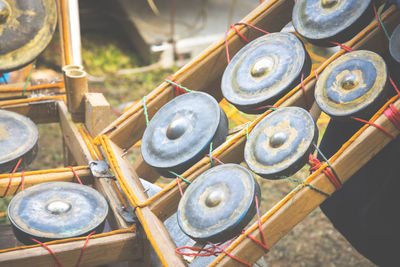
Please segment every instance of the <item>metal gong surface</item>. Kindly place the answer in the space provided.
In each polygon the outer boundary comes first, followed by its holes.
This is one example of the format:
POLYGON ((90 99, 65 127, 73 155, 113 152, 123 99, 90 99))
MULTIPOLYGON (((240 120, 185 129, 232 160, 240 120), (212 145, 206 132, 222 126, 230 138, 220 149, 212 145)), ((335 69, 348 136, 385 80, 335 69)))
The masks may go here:
POLYGON ((29 118, 14 112, 4 110, 0 110, 0 173, 9 171, 15 166, 14 162, 23 157, 22 163, 25 165, 29 164, 33 159, 36 153, 36 148, 39 135, 37 127, 29 118))
POLYGON ((190 163, 194 163, 199 156, 203 157, 208 151, 211 141, 214 149, 225 141, 228 130, 228 124, 226 116, 214 98, 206 93, 200 92, 192 92, 178 96, 163 106, 154 116, 151 120, 145 131, 142 139, 141 150, 142 155, 147 164, 156 168, 164 176, 171 176, 167 171, 172 171, 180 173, 189 167, 190 163))
POLYGON ((199 176, 188 188, 181 199, 179 203, 177 214, 178 223, 183 232, 192 238, 198 241, 223 242, 231 238, 237 234, 246 226, 256 213, 255 200, 256 195, 260 201, 260 190, 258 184, 247 169, 237 164, 223 164, 210 169, 199 176))
POLYGON ((21 67, 31 62, 43 51, 50 41, 55 30, 57 19, 57 15, 56 4, 54 0, 0 0, 0 72, 7 72, 21 67))
POLYGON ((308 159, 310 153, 313 149, 313 142, 316 142, 318 138, 318 129, 310 114, 304 109, 297 107, 287 107, 276 110, 268 115, 258 123, 250 133, 245 146, 244 156, 246 162, 250 169, 262 177, 270 179, 278 179, 287 177, 295 173, 304 166, 308 159))
POLYGON ((371 51, 360 50, 345 54, 337 59, 327 66, 320 76, 316 83, 315 92, 315 98, 317 103, 322 110, 329 115, 335 117, 342 117, 361 114, 371 107, 375 101, 381 97, 387 82, 387 68, 385 63, 381 56, 371 51))
POLYGON ((299 39, 293 34, 289 33, 272 33, 260 37, 254 40, 245 46, 234 56, 224 72, 221 85, 223 96, 240 110, 247 113, 262 113, 266 110, 257 110, 257 108, 267 105, 272 104, 291 89, 295 83, 299 83, 302 71, 307 76, 311 67, 309 57, 305 50, 303 45, 299 39))
POLYGON ((104 222, 108 212, 108 204, 104 197, 97 191, 87 186, 75 183, 65 182, 49 182, 30 187, 17 194, 10 202, 8 208, 8 215, 11 222, 17 229, 27 235, 40 238, 53 239, 60 239, 74 237, 82 235, 91 232, 104 222))
MULTIPOLYGON (((368 11, 371 4, 371 0, 299 0, 295 2, 292 15, 293 24, 297 32, 302 36, 310 40, 328 40, 340 42, 350 39, 354 32, 360 31, 355 29, 361 22, 363 14, 368 11)), ((368 17, 367 22, 372 18, 368 17)))
POLYGON ((391 56, 399 63, 400 63, 400 24, 399 24, 392 33, 389 46, 391 56))

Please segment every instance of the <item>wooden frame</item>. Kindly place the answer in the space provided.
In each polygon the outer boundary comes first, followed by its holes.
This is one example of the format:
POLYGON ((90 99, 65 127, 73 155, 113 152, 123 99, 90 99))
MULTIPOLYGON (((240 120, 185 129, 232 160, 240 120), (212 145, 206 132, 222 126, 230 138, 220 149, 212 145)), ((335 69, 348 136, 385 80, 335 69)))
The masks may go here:
MULTIPOLYGON (((30 116, 36 123, 60 122, 65 142, 76 163, 84 167, 79 170, 79 175, 105 195, 110 204, 112 212, 110 222, 116 230, 112 235, 99 235, 89 242, 82 264, 88 266, 109 263, 122 260, 128 260, 133 264, 145 264, 148 260, 147 241, 132 227, 126 223, 118 211, 118 207, 125 205, 120 197, 119 192, 108 178, 93 178, 86 167, 90 161, 105 156, 119 183, 125 196, 133 207, 147 237, 163 264, 173 266, 185 266, 182 258, 175 253, 175 245, 162 222, 176 211, 180 196, 175 182, 171 182, 166 188, 152 198, 147 198, 138 176, 154 182, 158 177, 155 172, 149 172, 149 167, 140 159, 132 166, 123 156, 126 150, 140 140, 146 126, 143 107, 141 103, 136 104, 115 121, 102 130, 103 126, 91 123, 109 111, 103 101, 93 101, 91 96, 86 95, 87 102, 85 120, 86 126, 92 134, 100 132, 95 141, 102 153, 93 152, 97 147, 91 143, 91 136, 84 132, 84 124, 73 122, 67 107, 60 97, 51 99, 43 98, 30 101, 0 101, 0 107, 30 116), (48 113, 49 108, 56 112, 48 113)), ((296 195, 296 201, 289 205, 288 201, 294 193, 291 193, 262 217, 263 222, 262 226, 267 235, 267 246, 272 246, 309 213, 323 201, 325 197, 300 184, 303 188, 296 195)), ((225 49, 222 41, 214 45, 175 74, 173 80, 191 89, 208 92, 218 100, 223 99, 218 86, 226 63, 225 49)), ((353 140, 332 162, 341 179, 345 181, 389 142, 389 138, 373 127, 364 127, 353 140), (343 165, 356 155, 358 159, 351 166, 343 165), (368 147, 362 144, 369 142, 368 147)), ((267 0, 242 21, 272 32, 280 30, 290 20, 293 0, 267 0)), ((27 247, 20 250, 11 250, 0 254, 0 266, 12 266, 26 264, 33 266, 52 265, 53 259, 42 247, 27 247)), ((242 163, 246 129, 243 129, 213 151, 213 155, 225 162, 242 163)), ((385 40, 376 22, 374 20, 371 24, 346 44, 356 49, 368 49, 379 52, 382 48, 382 44, 374 40, 385 40)), ((253 263, 266 252, 263 249, 241 236, 227 250, 248 262, 253 263)), ((147 109, 150 119, 160 107, 175 97, 174 88, 165 82, 147 96, 147 109)), ((83 239, 73 240, 49 245, 64 264, 72 265, 78 257, 83 244, 83 239)), ((57 173, 45 174, 26 174, 27 185, 46 180, 70 180, 74 177, 66 168, 57 173)), ((303 96, 299 85, 277 103, 279 107, 294 105, 304 106, 303 96)), ((336 190, 319 170, 308 178, 307 182, 329 193, 336 190)), ((193 180, 200 174, 211 167, 208 157, 203 158, 183 174, 186 179, 193 180)), ((396 8, 392 7, 381 16, 388 29, 392 30, 400 15, 396 8)), ((231 30, 228 35, 229 50, 232 55, 246 44, 231 30)), ((256 39, 261 33, 244 26, 238 26, 239 31, 250 40, 256 39)), ((311 101, 315 79, 313 74, 304 81, 307 98, 311 101)), ((376 122, 397 135, 397 131, 384 116, 377 116, 376 122)), ((222 255, 212 263, 231 266, 239 264, 231 258, 222 255)), ((344 49, 335 54, 316 70, 319 74, 329 62, 343 54, 344 49)), ((259 120, 270 112, 266 112, 251 123, 248 128, 250 132, 259 120)), ((247 231, 257 238, 256 225, 251 225, 247 231)), ((8 177, 0 177, 0 191, 8 182, 8 177)), ((17 178, 12 184, 12 193, 17 188, 19 181, 17 178)), ((64 51, 68 51, 68 39, 63 38, 64 51)), ((61 29, 66 28, 61 11, 61 29)), ((395 106, 400 107, 400 102, 393 98, 395 106)), ((63 0, 59 0, 59 7, 63 6, 63 0)), ((182 184, 183 190, 188 186, 182 184)))

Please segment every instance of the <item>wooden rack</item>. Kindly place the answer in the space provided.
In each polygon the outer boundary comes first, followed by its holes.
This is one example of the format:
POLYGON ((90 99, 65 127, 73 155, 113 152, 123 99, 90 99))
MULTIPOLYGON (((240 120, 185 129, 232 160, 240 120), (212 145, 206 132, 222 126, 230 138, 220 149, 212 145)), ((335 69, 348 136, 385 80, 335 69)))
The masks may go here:
MULTIPOLYGON (((0 100, 0 107, 29 116, 37 123, 59 122, 68 153, 78 165, 74 167, 86 184, 91 184, 106 197, 110 205, 111 213, 108 219, 113 230, 109 233, 95 235, 90 239, 81 266, 91 266, 127 260, 132 265, 149 266, 149 241, 162 263, 171 266, 185 266, 183 259, 175 253, 175 244, 162 222, 176 212, 180 196, 175 179, 155 196, 148 198, 138 177, 154 182, 160 177, 139 157, 133 165, 124 157, 125 152, 140 140, 146 127, 143 104, 138 102, 108 126, 94 123, 110 113, 110 107, 101 94, 83 94, 85 99, 84 120, 80 122, 73 121, 63 96, 26 99, 0 100), (110 178, 94 178, 88 167, 90 161, 106 159, 117 180, 118 188, 110 178), (127 224, 119 212, 120 207, 126 206, 125 197, 133 208, 141 224, 127 224), (120 186, 124 198, 120 197, 120 186)), ((324 196, 302 185, 298 186, 295 201, 291 202, 293 191, 263 215, 261 219, 267 245, 271 247, 296 225, 325 200, 324 196)), ((220 85, 222 74, 227 64, 224 40, 220 40, 173 75, 172 80, 190 89, 209 93, 219 101, 222 100, 220 85)), ((392 140, 376 128, 365 126, 350 139, 330 160, 343 183, 347 180, 388 143, 392 140)), ((270 32, 280 31, 291 19, 293 0, 266 0, 242 21, 270 32)), ((54 263, 52 256, 40 246, 27 246, 0 252, 0 266, 49 266, 54 263)), ((212 155, 227 163, 239 163, 243 161, 243 153, 247 130, 251 131, 258 122, 271 111, 267 111, 250 123, 248 127, 229 137, 227 141, 213 151, 212 155)), ((356 49, 367 49, 380 53, 387 47, 386 38, 374 19, 369 25, 344 45, 356 49)), ((47 243, 65 266, 73 266, 78 258, 85 238, 71 239, 47 243)), ((226 250, 249 263, 253 263, 266 252, 262 248, 242 235, 226 250)), ((146 107, 150 118, 166 103, 175 97, 175 90, 168 82, 164 82, 146 97, 146 107)), ((25 185, 29 186, 46 181, 72 181, 74 176, 69 168, 46 170, 25 173, 25 185)), ((69 30, 65 0, 59 0, 59 23, 62 34, 63 51, 69 51, 70 47, 69 30)), ((279 107, 298 106, 311 109, 305 105, 300 84, 274 105, 279 107)), ((321 171, 328 165, 324 163, 321 168, 307 178, 306 182, 328 193, 333 193, 335 188, 321 171)), ((200 174, 211 167, 209 157, 205 157, 181 175, 192 182, 200 174)), ((400 12, 393 6, 383 13, 382 20, 389 32, 393 30, 400 18, 400 12)), ((228 34, 229 53, 232 57, 245 44, 232 29, 228 34)), ((397 137, 398 132, 388 119, 382 116, 383 108, 371 119, 397 137)), ((308 102, 312 102, 315 82, 315 72, 303 80, 308 102)), ((222 253, 211 265, 234 266, 241 264, 222 253)), ((243 25, 236 28, 248 39, 252 40, 260 36, 260 32, 243 25)), ((331 62, 346 52, 343 48, 321 64, 316 70, 318 74, 331 62)), ((0 175, 0 193, 8 185, 10 175, 0 175)), ((21 173, 16 173, 12 182, 11 193, 15 190, 20 182, 21 173)), ((256 224, 247 227, 247 232, 260 239, 256 224)), ((74 63, 72 58, 68 58, 68 53, 64 53, 64 62, 74 63)), ((391 101, 399 109, 400 102, 395 96, 391 101)), ((0 90, 0 97, 10 92, 5 90, 0 90)), ((187 184, 182 184, 182 189, 186 188, 187 184)), ((67 92, 73 88, 66 87, 67 92)), ((63 90, 61 85, 57 90, 63 90)))

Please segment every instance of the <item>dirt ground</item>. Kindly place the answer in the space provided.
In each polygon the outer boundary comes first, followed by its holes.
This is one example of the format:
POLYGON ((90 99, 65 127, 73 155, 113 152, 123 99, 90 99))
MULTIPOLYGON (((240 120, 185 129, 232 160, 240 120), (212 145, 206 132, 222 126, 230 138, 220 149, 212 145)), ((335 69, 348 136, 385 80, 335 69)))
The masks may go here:
MULTIPOLYGON (((84 65, 90 76, 90 91, 103 92, 113 107, 116 117, 125 105, 132 101, 137 101, 153 89, 171 74, 175 72, 177 68, 155 70, 150 72, 123 76, 116 75, 117 70, 141 66, 138 57, 121 36, 109 33, 84 32, 82 36, 83 55, 84 65)), ((270 253, 265 256, 265 260, 269 266, 375 266, 357 253, 349 244, 332 226, 328 220, 319 209, 316 209, 277 244, 272 248, 270 253)), ((41 138, 39 142, 40 152, 34 163, 29 167, 33 170, 59 167, 63 165, 62 152, 62 141, 59 127, 55 124, 39 125, 41 138)), ((258 179, 262 189, 262 197, 261 210, 264 212, 272 206, 296 185, 285 180, 273 181, 258 179)), ((45 69, 52 68, 59 71, 58 54, 53 52, 58 50, 58 36, 55 36, 54 40, 38 61, 38 69, 45 69)), ((0 203, 0 209, 4 210, 6 202, 0 203)), ((306 176, 304 172, 297 174, 300 178, 306 176)))

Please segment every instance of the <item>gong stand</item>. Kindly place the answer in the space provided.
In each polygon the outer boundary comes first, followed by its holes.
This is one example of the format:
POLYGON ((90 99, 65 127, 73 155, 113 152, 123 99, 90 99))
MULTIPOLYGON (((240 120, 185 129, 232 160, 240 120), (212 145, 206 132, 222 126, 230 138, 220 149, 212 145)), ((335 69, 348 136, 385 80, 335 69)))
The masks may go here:
MULTIPOLYGON (((148 166, 139 160, 133 167, 124 156, 126 150, 140 140, 146 127, 143 104, 141 102, 133 106, 118 119, 99 132, 95 141, 108 162, 119 184, 129 203, 135 208, 135 212, 148 239, 159 257, 162 263, 171 266, 185 266, 182 258, 175 253, 175 245, 162 222, 176 212, 180 196, 176 181, 172 181, 166 188, 151 198, 147 198, 137 173, 144 173, 148 166)), ((93 265, 125 260, 138 264, 146 264, 147 254, 142 237, 127 224, 119 213, 117 207, 123 206, 109 178, 93 178, 88 174, 89 180, 93 179, 95 187, 106 196, 110 205, 113 220, 119 229, 106 236, 101 235, 88 241, 82 263, 93 265)), ((325 196, 305 187, 296 193, 296 200, 292 202, 293 191, 271 210, 262 216, 261 221, 266 238, 266 244, 271 247, 321 203, 325 200, 325 196)), ((175 74, 171 79, 193 90, 204 91, 221 101, 221 91, 214 89, 219 87, 220 79, 226 66, 224 40, 220 41, 175 74)), ((345 147, 334 156, 330 160, 340 179, 344 182, 392 139, 374 127, 364 126, 345 147)), ((88 166, 91 159, 101 157, 94 152, 94 147, 81 127, 83 123, 73 122, 65 102, 53 100, 59 116, 52 116, 60 122, 66 143, 74 159, 79 165, 88 166)), ((291 20, 292 0, 270 0, 265 2, 248 15, 243 21, 272 32, 277 32, 291 20)), ((234 135, 219 147, 214 149, 212 155, 227 163, 242 163, 247 130, 251 132, 255 125, 271 111, 267 111, 251 122, 249 126, 234 135)), ((43 247, 29 247, 18 250, 1 253, 0 262, 3 266, 28 264, 32 266, 52 265, 54 261, 49 255, 43 255, 43 247)), ((368 49, 380 53, 386 49, 381 45, 384 36, 375 20, 345 44, 354 49, 368 49)), ((227 250, 235 256, 252 264, 265 253, 264 249, 242 234, 227 250)), ((169 83, 165 82, 146 97, 145 104, 150 119, 158 109, 175 97, 175 89, 169 83)), ((64 243, 48 244, 64 264, 75 264, 85 239, 76 241, 68 240, 64 243)), ((301 85, 297 86, 274 105, 279 108, 287 106, 305 106, 301 85)), ((88 118, 109 113, 109 107, 91 99, 88 94, 84 94, 87 103, 85 107, 85 123, 87 127, 88 118), (93 107, 95 112, 87 112, 93 107)), ((191 182, 203 172, 211 168, 210 157, 204 157, 181 175, 191 182)), ((335 188, 322 172, 321 168, 305 181, 328 193, 334 192, 335 188)), ((399 19, 400 13, 392 6, 383 14, 382 19, 388 30, 392 31, 399 19)), ((244 44, 232 29, 228 34, 229 52, 234 55, 244 44)), ((35 117, 31 106, 38 105, 45 111, 47 107, 43 101, 38 104, 12 103, 8 106, 14 110, 21 109, 35 117), (27 108, 18 106, 28 104, 27 108)), ((304 79, 304 88, 308 99, 312 100, 315 78, 313 73, 304 79)), ((238 30, 249 40, 253 40, 262 34, 245 26, 239 26, 238 30)), ((389 120, 378 114, 376 122, 396 136, 397 132, 389 120)), ((212 264, 232 266, 239 263, 222 253, 212 264)), ((346 52, 341 50, 327 60, 315 71, 319 74, 332 61, 346 52)), ((72 180, 71 172, 66 169, 60 169, 57 179, 72 180)), ((246 230, 259 240, 257 225, 253 224, 246 230)), ((37 181, 37 174, 27 172, 26 181, 37 181)), ((153 171, 149 177, 143 177, 154 182, 158 177, 153 171)), ((54 172, 49 176, 38 175, 40 179, 47 178, 56 179, 54 172)), ((399 109, 400 103, 394 98, 394 105, 399 109)), ((84 167, 78 171, 87 174, 88 170, 84 167)), ((97 132, 89 130, 93 138, 97 132)), ((182 188, 186 189, 187 185, 182 182, 182 188)))

